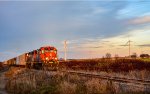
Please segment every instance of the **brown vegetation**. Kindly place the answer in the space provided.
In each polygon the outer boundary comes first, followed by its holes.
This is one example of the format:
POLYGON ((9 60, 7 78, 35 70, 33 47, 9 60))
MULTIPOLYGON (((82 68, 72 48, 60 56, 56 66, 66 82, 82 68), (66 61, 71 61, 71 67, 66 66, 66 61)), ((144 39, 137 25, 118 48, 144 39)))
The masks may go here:
POLYGON ((147 90, 141 87, 140 89, 136 89, 135 87, 131 85, 131 86, 119 83, 115 83, 111 81, 98 79, 99 78, 93 78, 83 77, 76 74, 70 74, 62 72, 57 71, 57 72, 40 71, 34 70, 29 70, 23 69, 21 72, 16 74, 12 77, 11 78, 6 85, 6 89, 9 93, 18 94, 117 94, 134 94, 136 92, 141 92, 138 94, 141 94, 149 91, 148 87, 147 90))
POLYGON ((14 75, 19 73, 22 69, 23 68, 15 67, 10 67, 8 71, 6 73, 5 71, 5 76, 8 78, 10 78, 14 76, 14 75))
MULTIPOLYGON (((150 91, 150 86, 138 86, 141 88, 137 88, 137 86, 133 85, 124 84, 120 83, 116 83, 108 80, 104 80, 96 78, 83 77, 76 74, 71 74, 59 71, 53 71, 55 72, 49 71, 36 70, 28 69, 23 69, 12 67, 5 75, 10 78, 10 79, 6 85, 6 89, 9 93, 18 94, 142 94, 149 93, 150 91)), ((71 69, 83 71, 88 71, 105 76, 129 78, 137 79, 150 80, 150 75, 149 77, 150 71, 150 62, 140 60, 136 59, 118 59, 114 60, 110 59, 90 59, 88 60, 72 60, 65 62, 60 62, 60 66, 59 64, 60 70, 64 68, 65 69, 71 69)))
POLYGON ((3 64, 4 63, 0 62, 0 70, 4 69, 3 68, 3 64))
POLYGON ((70 60, 65 62, 64 60, 64 62, 60 62, 60 66, 63 68, 71 69, 82 70, 92 70, 101 71, 105 71, 110 72, 108 71, 118 72, 123 71, 128 72, 134 70, 150 70, 150 62, 137 59, 118 59, 114 60, 110 59, 89 59, 87 60, 70 60))

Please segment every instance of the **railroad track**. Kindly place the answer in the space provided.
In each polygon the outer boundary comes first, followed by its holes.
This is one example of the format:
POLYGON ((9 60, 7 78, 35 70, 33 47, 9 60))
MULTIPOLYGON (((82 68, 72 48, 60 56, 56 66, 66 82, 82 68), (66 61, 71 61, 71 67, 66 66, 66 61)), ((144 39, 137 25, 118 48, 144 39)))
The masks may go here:
MULTIPOLYGON (((114 81, 115 82, 130 83, 136 84, 139 85, 146 85, 150 86, 150 80, 136 79, 121 77, 108 76, 95 73, 89 72, 83 72, 68 70, 64 71, 60 70, 59 71, 60 72, 63 72, 73 74, 77 74, 77 75, 86 77, 93 78, 93 77, 96 78, 107 80, 114 81)), ((47 71, 48 72, 58 72, 58 71, 47 71)), ((32 75, 32 72, 31 73, 32 75)))
MULTIPOLYGON (((97 78, 101 79, 108 80, 116 82, 127 83, 131 83, 139 85, 139 84, 142 85, 146 85, 150 86, 150 80, 136 79, 122 77, 118 77, 103 75, 99 74, 90 72, 82 72, 69 70, 63 71, 65 70, 59 70, 59 72, 63 72, 71 74, 76 74, 80 76, 83 76, 91 78, 97 78)), ((9 69, 9 67, 5 68, 4 70, 0 71, 0 73, 5 71, 9 69)), ((50 71, 53 72, 58 72, 56 71, 50 71)))
POLYGON ((150 87, 150 80, 137 79, 127 78, 120 77, 106 76, 98 74, 91 73, 89 72, 85 72, 71 71, 63 71, 61 72, 66 72, 72 74, 76 74, 82 76, 90 77, 99 78, 101 79, 108 80, 116 82, 129 83, 137 84, 144 85, 149 85, 150 87))
POLYGON ((9 66, 5 66, 1 71, 0 69, 0 73, 4 72, 8 70, 9 70, 9 66))

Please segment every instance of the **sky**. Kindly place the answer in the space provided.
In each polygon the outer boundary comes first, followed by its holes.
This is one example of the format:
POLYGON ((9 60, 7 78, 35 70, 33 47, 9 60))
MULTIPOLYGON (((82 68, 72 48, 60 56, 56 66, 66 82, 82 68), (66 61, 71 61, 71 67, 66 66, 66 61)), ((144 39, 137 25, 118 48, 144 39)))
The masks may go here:
POLYGON ((67 58, 99 58, 103 56, 107 53, 111 53, 113 57, 116 54, 120 56, 128 56, 128 46, 125 46, 128 40, 131 40, 131 54, 136 52, 139 56, 142 53, 150 54, 150 1, 148 0, 128 0, 116 1, 112 0, 98 1, 89 1, 81 0, 75 1, 71 0, 71 1, 58 0, 56 1, 0 1, 0 61, 3 61, 19 55, 47 45, 53 46, 58 49, 58 54, 59 58, 64 58, 64 43, 63 45, 64 40, 67 40, 67 58))

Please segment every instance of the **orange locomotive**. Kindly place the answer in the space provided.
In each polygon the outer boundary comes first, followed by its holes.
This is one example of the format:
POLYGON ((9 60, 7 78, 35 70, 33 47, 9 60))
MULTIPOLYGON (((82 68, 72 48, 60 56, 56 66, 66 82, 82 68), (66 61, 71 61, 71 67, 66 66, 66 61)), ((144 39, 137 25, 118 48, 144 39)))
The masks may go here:
POLYGON ((55 47, 47 46, 46 47, 42 47, 39 49, 31 51, 33 52, 26 53, 26 66, 30 68, 32 67, 35 68, 42 68, 46 69, 44 68, 53 69, 58 69, 58 63, 59 65, 57 54, 57 49, 55 47))

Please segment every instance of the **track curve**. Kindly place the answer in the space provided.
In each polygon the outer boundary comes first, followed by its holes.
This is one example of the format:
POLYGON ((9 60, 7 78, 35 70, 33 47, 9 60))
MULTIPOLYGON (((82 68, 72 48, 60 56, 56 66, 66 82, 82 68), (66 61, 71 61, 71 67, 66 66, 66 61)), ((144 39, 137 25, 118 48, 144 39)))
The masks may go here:
POLYGON ((62 72, 66 72, 72 74, 77 74, 81 76, 91 77, 98 78, 102 79, 109 80, 117 82, 128 83, 138 84, 145 85, 150 85, 150 80, 136 79, 121 77, 107 76, 106 76, 98 74, 88 72, 84 72, 74 71, 69 70, 67 71, 60 71, 62 72))

